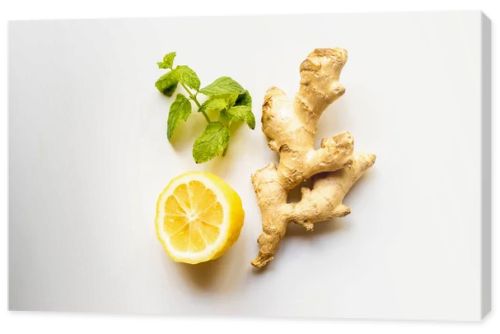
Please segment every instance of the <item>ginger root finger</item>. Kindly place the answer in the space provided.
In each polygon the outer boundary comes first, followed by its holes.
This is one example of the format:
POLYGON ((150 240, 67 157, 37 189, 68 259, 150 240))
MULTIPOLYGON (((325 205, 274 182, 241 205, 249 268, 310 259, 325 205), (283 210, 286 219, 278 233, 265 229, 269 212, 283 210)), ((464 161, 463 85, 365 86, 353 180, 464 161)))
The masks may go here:
POLYGON ((286 190, 291 190, 303 181, 319 173, 338 170, 348 165, 352 162, 353 145, 353 136, 348 132, 343 132, 332 137, 323 139, 320 148, 316 150, 312 148, 306 151, 296 151, 292 150, 287 147, 280 151, 280 163, 278 167, 278 173, 281 179, 280 181, 286 190))

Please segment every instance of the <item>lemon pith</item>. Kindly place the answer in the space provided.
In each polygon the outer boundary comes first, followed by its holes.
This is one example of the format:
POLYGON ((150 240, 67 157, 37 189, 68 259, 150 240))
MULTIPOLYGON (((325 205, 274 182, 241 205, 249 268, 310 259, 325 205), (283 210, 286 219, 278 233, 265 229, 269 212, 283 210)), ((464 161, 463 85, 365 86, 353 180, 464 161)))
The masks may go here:
POLYGON ((166 187, 160 194, 157 201, 155 222, 157 236, 167 253, 174 261, 194 264, 217 259, 237 240, 243 223, 244 213, 239 195, 223 180, 212 173, 204 172, 187 172, 172 179, 166 187))

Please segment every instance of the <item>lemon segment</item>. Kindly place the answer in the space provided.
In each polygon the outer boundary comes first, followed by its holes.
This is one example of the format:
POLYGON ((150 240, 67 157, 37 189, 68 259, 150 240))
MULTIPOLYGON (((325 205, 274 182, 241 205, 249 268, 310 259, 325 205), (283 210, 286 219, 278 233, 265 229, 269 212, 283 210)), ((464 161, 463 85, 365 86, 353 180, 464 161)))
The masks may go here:
POLYGON ((157 236, 167 253, 174 261, 194 264, 216 259, 222 255, 238 238, 243 224, 244 214, 240 197, 224 180, 209 172, 189 172, 180 175, 171 180, 167 186, 158 197, 155 222, 157 236))

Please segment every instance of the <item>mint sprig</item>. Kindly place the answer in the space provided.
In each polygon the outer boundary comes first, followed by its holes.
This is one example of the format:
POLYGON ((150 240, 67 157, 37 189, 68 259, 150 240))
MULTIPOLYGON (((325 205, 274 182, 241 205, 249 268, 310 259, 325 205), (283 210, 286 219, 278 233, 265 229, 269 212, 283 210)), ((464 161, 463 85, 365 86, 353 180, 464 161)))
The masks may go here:
POLYGON ((192 152, 195 163, 202 163, 210 160, 218 156, 224 155, 227 149, 230 137, 230 126, 235 123, 246 123, 251 129, 255 129, 255 118, 252 112, 252 100, 249 92, 233 79, 227 76, 221 76, 208 85, 202 88, 200 80, 195 71, 186 65, 179 65, 174 67, 175 51, 165 55, 161 61, 157 63, 159 68, 168 70, 155 83, 156 88, 167 97, 171 97, 180 85, 184 92, 178 92, 174 102, 171 104, 167 122, 167 137, 169 141, 173 140, 174 131, 182 121, 186 121, 192 113, 193 107, 192 102, 196 107, 196 111, 203 115, 208 124, 204 131, 194 142, 192 152), (199 99, 200 94, 207 98, 201 103, 199 99))

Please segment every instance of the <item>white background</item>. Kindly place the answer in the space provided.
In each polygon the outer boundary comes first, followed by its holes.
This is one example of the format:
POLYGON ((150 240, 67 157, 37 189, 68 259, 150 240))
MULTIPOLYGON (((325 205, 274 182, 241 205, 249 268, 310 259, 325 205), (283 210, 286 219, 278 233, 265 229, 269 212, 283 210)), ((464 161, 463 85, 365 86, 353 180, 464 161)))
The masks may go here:
MULTIPOLYGON (((235 330, 243 326, 251 331, 258 331, 263 329, 288 332, 310 330, 336 330, 345 333, 368 330, 377 333, 388 333, 405 331, 414 332, 428 331, 433 332, 444 332, 479 331, 492 332, 499 329, 500 322, 495 315, 495 310, 482 324, 455 324, 403 323, 336 321, 329 322, 261 320, 254 321, 229 319, 180 319, 149 317, 98 316, 78 315, 42 314, 10 314, 5 311, 2 315, 2 326, 8 325, 12 332, 19 332, 24 330, 61 331, 71 328, 72 331, 85 332, 92 330, 131 332, 144 331, 173 331, 174 325, 177 330, 195 329, 202 330, 225 328, 235 330)), ((111 4, 87 1, 82 6, 72 3, 45 1, 39 4, 17 1, 16 5, 10 5, 6 10, 0 9, 7 19, 68 18, 146 16, 186 15, 221 14, 250 14, 269 13, 336 12, 378 10, 479 9, 484 10, 494 23, 498 17, 498 13, 491 3, 478 1, 471 4, 449 1, 448 4, 420 1, 419 7, 403 6, 395 2, 384 1, 385 5, 365 3, 337 5, 331 2, 329 6, 313 1, 308 1, 306 9, 303 2, 286 1, 286 7, 268 1, 260 5, 244 3, 242 9, 236 8, 234 2, 227 2, 218 7, 215 1, 210 1, 211 5, 194 6, 192 2, 182 4, 162 2, 151 4, 145 1, 134 7, 125 1, 111 4)), ((1 101, 6 100, 6 75, 1 83, 1 101)), ((0 291, 6 306, 6 272, 1 278, 5 288, 0 291)), ((0 267, 5 271, 7 267, 5 254, 0 260, 0 267)), ((3 216, 6 217, 6 197, 2 203, 3 216)), ((2 33, 1 45, 4 49, 6 44, 5 38, 6 33, 2 33)), ((1 112, 4 120, 6 119, 6 101, 1 112)), ((2 59, 2 73, 6 73, 6 60, 2 59)), ((3 157, 6 157, 6 142, 1 147, 3 157)), ((8 228, 5 217, 2 222, 4 232, 8 228)), ((6 162, 1 165, 6 176, 6 162)), ((495 41, 495 27, 493 23, 493 35, 495 41)), ((1 122, 6 131, 6 121, 1 122)), ((494 123, 498 123, 497 117, 493 117, 494 123)), ((6 177, 2 181, 6 189, 6 177)), ((2 57, 5 57, 6 51, 2 51, 2 57)), ((494 41, 492 50, 496 50, 494 41)), ((495 228, 493 234, 498 234, 495 228)), ((494 278, 496 267, 494 264, 494 278)), ((494 135, 494 144, 497 140, 494 135)), ((2 196, 7 196, 5 191, 2 196)), ((8 248, 3 246, 4 251, 8 248)))

